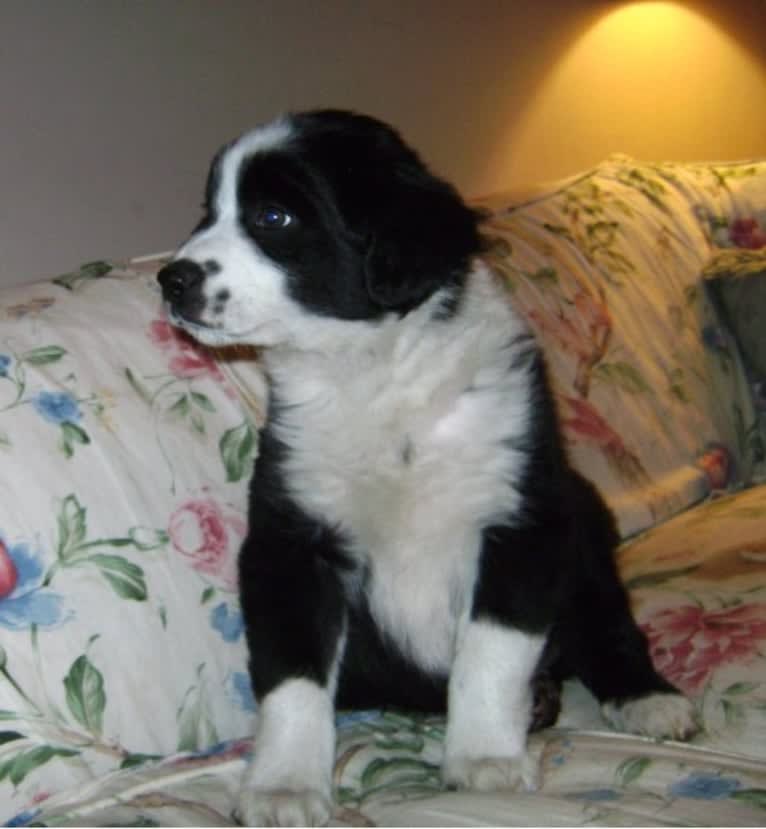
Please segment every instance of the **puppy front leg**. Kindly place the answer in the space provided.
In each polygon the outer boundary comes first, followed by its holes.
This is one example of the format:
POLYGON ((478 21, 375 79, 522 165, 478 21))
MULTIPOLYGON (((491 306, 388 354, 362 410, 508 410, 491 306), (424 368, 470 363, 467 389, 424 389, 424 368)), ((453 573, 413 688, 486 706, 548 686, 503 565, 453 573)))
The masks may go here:
POLYGON ((240 555, 240 587, 250 661, 251 680, 258 704, 254 757, 245 774, 236 817, 248 826, 312 826, 325 824, 332 814, 332 777, 335 747, 334 696, 345 646, 345 605, 341 585, 323 556, 329 552, 329 540, 312 527, 292 523, 285 532, 283 520, 277 528, 262 511, 252 529, 240 555))
POLYGON ((334 705, 328 690, 312 680, 295 678, 285 681, 265 696, 260 705, 255 736, 255 755, 245 775, 237 817, 246 826, 322 826, 328 821, 332 811, 331 780, 335 746, 334 705))
POLYGON ((532 721, 533 699, 532 678, 540 660, 553 618, 556 598, 557 572, 546 559, 547 552, 557 548, 556 528, 498 526, 485 530, 470 610, 460 622, 448 689, 448 716, 443 774, 447 785, 483 790, 535 788, 535 770, 526 758, 527 734, 532 721))
POLYGON ((520 788, 534 789, 536 782, 535 768, 528 761, 526 752, 527 734, 531 720, 533 699, 531 680, 545 644, 545 636, 527 633, 489 620, 472 620, 465 623, 460 634, 449 683, 448 698, 448 718, 443 769, 443 777, 447 785, 484 791, 520 788))

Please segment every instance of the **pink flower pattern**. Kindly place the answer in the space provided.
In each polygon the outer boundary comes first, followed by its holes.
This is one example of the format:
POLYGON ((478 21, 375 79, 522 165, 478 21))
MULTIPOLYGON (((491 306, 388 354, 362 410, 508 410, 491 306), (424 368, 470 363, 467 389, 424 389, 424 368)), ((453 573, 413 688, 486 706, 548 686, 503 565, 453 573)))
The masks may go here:
POLYGON ((733 221, 729 228, 729 238, 732 244, 736 247, 748 249, 758 249, 766 246, 766 230, 762 229, 755 218, 740 218, 733 221))
POLYGON ((15 588, 18 582, 18 570, 4 542, 0 539, 0 600, 11 594, 15 588))
POLYGON ((570 304, 571 312, 567 313, 560 308, 555 313, 542 308, 532 308, 527 311, 528 317, 540 334, 555 341, 560 349, 576 357, 577 361, 577 375, 574 382, 575 390, 583 397, 588 397, 590 386, 590 376, 593 369, 604 357, 608 347, 612 329, 610 314, 603 295, 596 297, 588 290, 579 287, 570 304))
POLYGON ((629 450, 619 433, 613 429, 592 403, 587 400, 560 394, 559 401, 562 407, 561 423, 566 437, 572 443, 586 443, 596 447, 601 451, 608 462, 623 479, 644 484, 650 480, 637 455, 629 450))
POLYGON ((237 556, 247 528, 246 522, 240 513, 228 505, 223 505, 206 495, 184 501, 170 517, 168 531, 173 548, 185 558, 195 570, 221 589, 233 592, 237 587, 237 556))
POLYGON ((766 603, 754 603, 713 610, 707 610, 697 605, 688 604, 662 610, 643 623, 642 627, 649 639, 650 650, 657 669, 681 690, 690 694, 699 692, 717 668, 731 664, 747 664, 758 656, 760 646, 766 638, 766 603))
POLYGON ((725 490, 735 477, 734 470, 734 460, 728 448, 720 444, 709 445, 707 451, 697 459, 697 465, 705 474, 711 491, 725 490))

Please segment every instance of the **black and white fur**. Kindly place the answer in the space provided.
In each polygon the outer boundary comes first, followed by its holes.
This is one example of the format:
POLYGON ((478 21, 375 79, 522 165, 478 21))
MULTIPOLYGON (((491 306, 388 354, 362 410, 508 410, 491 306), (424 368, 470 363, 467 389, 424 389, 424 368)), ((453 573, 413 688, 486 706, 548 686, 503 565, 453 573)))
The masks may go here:
POLYGON ((368 117, 336 110, 289 115, 240 137, 221 151, 209 172, 205 219, 159 277, 172 320, 203 343, 260 345, 270 384, 269 412, 251 485, 249 532, 240 557, 240 586, 255 695, 260 702, 255 755, 241 794, 239 816, 246 823, 323 823, 330 817, 335 707, 391 705, 448 712, 443 771, 446 784, 483 790, 534 785, 524 746, 531 719, 533 675, 578 676, 595 695, 613 726, 657 737, 687 737, 695 728, 692 705, 654 671, 612 558, 618 539, 611 515, 594 489, 567 462, 539 345, 480 256, 479 218, 448 184, 434 177, 392 129, 368 117))

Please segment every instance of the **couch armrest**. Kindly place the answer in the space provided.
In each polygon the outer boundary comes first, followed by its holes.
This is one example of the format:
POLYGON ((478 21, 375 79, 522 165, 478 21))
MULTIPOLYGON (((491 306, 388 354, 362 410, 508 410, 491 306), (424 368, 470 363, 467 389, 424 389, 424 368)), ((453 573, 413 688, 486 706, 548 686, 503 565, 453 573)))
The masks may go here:
MULTIPOLYGON (((252 708, 236 588, 236 555, 245 531, 246 483, 257 447, 256 423, 223 362, 184 337, 164 321, 154 275, 158 262, 131 267, 97 262, 56 280, 0 291, 0 627, 0 718, 5 736, 0 756, 0 800, 11 814, 36 796, 128 763, 136 756, 204 747, 249 732, 252 708)), ((242 363, 238 368, 259 404, 262 385, 257 365, 242 363)))
POLYGON ((715 490, 750 482, 756 462, 749 439, 755 420, 739 355, 731 339, 717 330, 701 276, 722 217, 766 207, 766 164, 718 165, 645 164, 617 155, 600 166, 522 205, 496 198, 483 202, 490 212, 485 225, 489 260, 511 285, 518 308, 524 312, 545 348, 573 461, 600 488, 616 513, 623 536, 654 526, 715 490))

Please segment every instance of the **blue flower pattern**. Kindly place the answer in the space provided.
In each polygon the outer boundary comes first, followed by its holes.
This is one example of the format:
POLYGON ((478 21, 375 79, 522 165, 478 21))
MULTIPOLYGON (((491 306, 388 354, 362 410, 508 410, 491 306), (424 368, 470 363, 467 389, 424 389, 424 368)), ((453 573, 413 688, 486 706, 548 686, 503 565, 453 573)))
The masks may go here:
POLYGON ((22 827, 30 825, 37 818, 41 811, 38 807, 34 809, 26 810, 19 813, 5 823, 5 826, 10 827, 22 827))
POLYGON ((670 786, 670 792, 673 796, 697 799, 712 800, 719 800, 728 798, 742 786, 738 779, 705 772, 695 772, 676 782, 670 786))
POLYGON ((44 575, 41 555, 32 551, 27 543, 8 544, 0 537, 17 571, 18 581, 10 594, 0 600, 0 626, 10 630, 25 630, 34 625, 47 628, 55 627, 68 619, 72 613, 65 611, 62 596, 44 586, 44 575))
POLYGON ((78 422, 83 416, 76 399, 69 392, 57 392, 41 391, 32 400, 32 404, 37 412, 48 421, 56 425, 78 422))
POLYGON ((619 800, 622 795, 617 791, 610 788, 597 788, 576 793, 571 795, 572 799, 588 801, 589 802, 609 802, 619 800))
POLYGON ((253 693, 249 675, 244 672, 238 671, 231 674, 227 682, 229 694, 240 708, 245 711, 253 713, 256 711, 256 701, 253 693))
POLYGON ((226 642, 233 642, 237 641, 244 631, 244 624, 242 615, 240 610, 233 608, 224 601, 212 609, 210 616, 211 624, 214 629, 218 631, 226 642))

